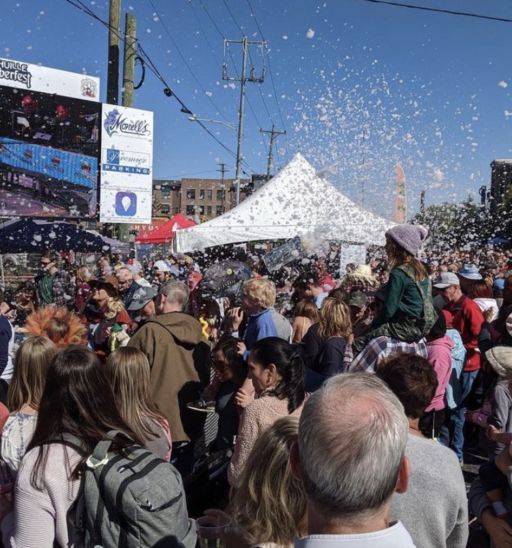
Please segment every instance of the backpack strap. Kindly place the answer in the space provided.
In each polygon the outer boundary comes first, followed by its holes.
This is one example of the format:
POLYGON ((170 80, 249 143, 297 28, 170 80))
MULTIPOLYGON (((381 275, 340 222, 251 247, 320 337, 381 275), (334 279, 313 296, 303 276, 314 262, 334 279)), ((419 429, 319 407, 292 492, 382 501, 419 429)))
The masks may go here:
POLYGON ((91 456, 87 460, 87 466, 94 469, 104 465, 109 461, 108 453, 115 439, 119 434, 129 439, 131 439, 127 434, 119 430, 112 430, 108 432, 106 437, 97 443, 91 456))

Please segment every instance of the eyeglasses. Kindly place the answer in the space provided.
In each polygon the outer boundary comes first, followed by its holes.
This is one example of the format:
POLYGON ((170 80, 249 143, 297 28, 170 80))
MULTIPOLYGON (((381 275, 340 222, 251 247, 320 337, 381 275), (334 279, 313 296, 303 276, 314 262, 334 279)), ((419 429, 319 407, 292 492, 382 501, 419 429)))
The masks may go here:
POLYGON ((49 265, 50 263, 50 261, 41 261, 41 263, 40 264, 44 266, 49 265))

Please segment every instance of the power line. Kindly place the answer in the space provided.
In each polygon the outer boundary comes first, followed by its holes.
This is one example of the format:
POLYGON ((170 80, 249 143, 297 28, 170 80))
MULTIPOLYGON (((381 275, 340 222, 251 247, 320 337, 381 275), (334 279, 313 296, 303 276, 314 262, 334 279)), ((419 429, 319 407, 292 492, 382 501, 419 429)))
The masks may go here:
MULTIPOLYGON (((204 0, 198 0, 201 6, 205 12, 208 18, 214 27, 218 34, 222 37, 223 41, 226 41, 226 37, 208 10, 203 1, 204 0)), ((256 114, 251 102, 250 103, 249 97, 246 97, 247 103, 253 117, 259 128, 261 125, 256 114)), ((243 31, 241 27, 234 16, 225 0, 223 0, 226 8, 230 14, 235 24, 243 35, 243 31)), ((236 76, 239 78, 238 71, 236 67, 236 63, 231 52, 228 47, 228 54, 231 59, 236 76)), ((270 120, 272 121, 272 118, 266 105, 265 106, 266 110, 270 120)), ((261 95, 261 90, 258 85, 260 92, 261 95)), ((265 143, 262 143, 263 148, 265 143)))
POLYGON ((234 16, 226 0, 223 0, 223 3, 231 17, 233 21, 242 35, 244 34, 244 32, 242 28, 234 16))
MULTIPOLYGON (((143 47, 139 40, 137 39, 138 48, 140 55, 146 62, 149 69, 165 87, 164 90, 165 94, 170 97, 173 96, 180 105, 183 113, 192 114, 192 112, 180 98, 175 93, 167 82, 143 47)), ((80 0, 65 0, 66 2, 99 22, 108 29, 112 28, 107 21, 102 19, 89 8, 80 0)), ((202 122, 197 119, 196 123, 227 152, 236 159, 236 153, 228 147, 202 122)), ((113 30, 120 40, 124 42, 125 36, 117 32, 114 28, 113 30)), ((244 159, 243 161, 249 170, 255 171, 244 159)), ((243 174, 248 175, 244 170, 243 174)))
POLYGON ((394 2, 387 0, 359 0, 368 3, 387 5, 397 7, 443 14, 458 16, 470 17, 485 20, 501 22, 512 23, 512 19, 501 17, 484 15, 475 13, 444 9, 405 3, 399 2, 394 2))
MULTIPOLYGON (((264 54, 266 54, 269 73, 270 79, 279 116, 283 128, 286 132, 286 125, 282 113, 278 99, 277 89, 276 88, 272 69, 271 65, 270 56, 267 48, 264 48, 264 54)), ((266 42, 265 36, 263 34, 262 28, 259 22, 250 0, 246 0, 250 11, 255 21, 257 28, 262 40, 266 42)))
POLYGON ((209 94, 189 64, 171 33, 166 25, 163 20, 160 14, 157 10, 153 0, 148 0, 153 9, 170 41, 171 41, 183 62, 196 82, 203 92, 207 97, 209 101, 216 110, 225 121, 228 121, 221 110, 209 94))

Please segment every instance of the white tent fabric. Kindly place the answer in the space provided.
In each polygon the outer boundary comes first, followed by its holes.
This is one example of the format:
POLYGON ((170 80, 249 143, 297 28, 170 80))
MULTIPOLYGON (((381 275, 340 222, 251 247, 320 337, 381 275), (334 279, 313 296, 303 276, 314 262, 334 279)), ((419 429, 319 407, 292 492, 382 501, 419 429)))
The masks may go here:
POLYGON ((347 243, 354 243, 384 245, 384 232, 394 224, 361 208, 334 188, 329 182, 317 176, 314 169, 301 154, 297 154, 280 172, 260 189, 237 206, 221 216, 194 227, 177 231, 173 244, 175 252, 188 252, 213 246, 259 240, 289 239, 298 236, 316 240, 337 240, 347 243))

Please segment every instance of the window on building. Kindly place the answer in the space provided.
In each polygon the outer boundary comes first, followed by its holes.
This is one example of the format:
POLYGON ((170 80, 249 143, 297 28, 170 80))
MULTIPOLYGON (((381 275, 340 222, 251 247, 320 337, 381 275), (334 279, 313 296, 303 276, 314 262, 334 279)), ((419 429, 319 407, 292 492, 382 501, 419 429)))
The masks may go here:
POLYGON ((223 207, 221 206, 216 206, 216 216, 219 216, 223 214, 223 207))
POLYGON ((216 191, 216 196, 218 201, 223 201, 225 197, 225 191, 222 189, 216 191))
POLYGON ((198 213, 200 215, 204 215, 205 209, 205 207, 201 205, 197 208, 196 209, 196 213, 198 213))
POLYGON ((212 206, 207 206, 206 210, 207 212, 207 216, 209 216, 209 218, 212 214, 212 206))
POLYGON ((186 194, 187 199, 192 200, 194 200, 196 196, 196 194, 195 189, 187 189, 186 194))
POLYGON ((187 205, 186 208, 186 215, 189 216, 194 216, 195 212, 195 206, 193 205, 187 205))
POLYGON ((213 197, 213 191, 211 190, 207 190, 207 200, 212 201, 213 197))
POLYGON ((160 208, 160 213, 164 215, 168 215, 170 212, 170 205, 168 204, 162 204, 160 208))
POLYGON ((205 198, 205 191, 204 189, 200 189, 199 192, 199 198, 200 200, 204 200, 205 198))
POLYGON ((171 190, 169 186, 162 186, 161 191, 162 197, 167 198, 171 197, 170 196, 171 190))

